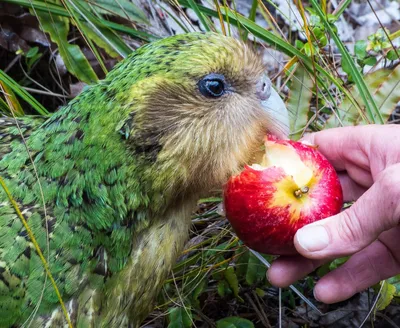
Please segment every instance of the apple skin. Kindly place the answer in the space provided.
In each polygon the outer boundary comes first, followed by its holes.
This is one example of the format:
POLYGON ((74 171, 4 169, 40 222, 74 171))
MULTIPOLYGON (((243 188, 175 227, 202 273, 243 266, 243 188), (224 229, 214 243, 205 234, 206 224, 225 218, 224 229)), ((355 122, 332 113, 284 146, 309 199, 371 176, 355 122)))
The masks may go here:
POLYGON ((265 142, 268 150, 268 143, 275 143, 292 148, 296 152, 303 163, 312 170, 312 178, 306 185, 308 191, 299 198, 293 193, 300 188, 293 180, 293 176, 287 175, 282 167, 272 166, 264 168, 260 167, 256 169, 247 165, 240 174, 230 178, 225 187, 224 194, 224 206, 226 215, 238 237, 249 247, 262 253, 277 255, 292 255, 297 254, 293 241, 296 231, 305 225, 339 213, 343 205, 343 198, 341 185, 335 170, 325 157, 314 147, 299 142, 270 138, 265 142))

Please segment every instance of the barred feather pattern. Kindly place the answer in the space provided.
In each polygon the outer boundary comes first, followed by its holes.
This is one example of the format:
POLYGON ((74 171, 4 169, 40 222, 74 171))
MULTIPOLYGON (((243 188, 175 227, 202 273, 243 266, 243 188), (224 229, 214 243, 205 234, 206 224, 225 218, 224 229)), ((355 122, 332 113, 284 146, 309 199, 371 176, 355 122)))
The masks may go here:
MULTIPOLYGON (((255 152, 259 149, 271 118, 264 115, 255 91, 255 86, 264 69, 256 55, 244 44, 234 39, 215 34, 192 33, 173 37, 144 46, 116 66, 103 81, 86 89, 77 97, 50 117, 0 118, 0 174, 27 221, 46 258, 67 308, 74 327, 137 327, 152 308, 152 304, 186 239, 190 225, 190 214, 199 196, 211 189, 220 187, 227 178, 253 159, 255 152), (210 99, 199 93, 197 82, 208 73, 222 73, 233 90, 219 99, 210 99)), ((4 192, 0 188, 0 327, 18 327, 29 321, 32 327, 62 327, 67 325, 53 288, 45 276, 45 271, 28 235, 4 192)))

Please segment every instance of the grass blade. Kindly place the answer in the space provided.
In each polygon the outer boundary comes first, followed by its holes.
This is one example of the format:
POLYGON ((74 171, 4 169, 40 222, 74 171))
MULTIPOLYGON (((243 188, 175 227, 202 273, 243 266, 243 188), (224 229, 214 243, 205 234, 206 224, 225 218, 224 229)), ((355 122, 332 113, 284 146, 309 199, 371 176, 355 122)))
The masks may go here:
POLYGON ((304 69, 304 67, 300 65, 297 65, 290 87, 289 95, 288 96, 287 107, 290 114, 290 131, 292 132, 291 137, 295 140, 299 139, 302 136, 304 128, 307 126, 310 103, 313 94, 312 90, 314 85, 313 80, 309 76, 308 71, 304 69))
POLYGON ((43 115, 48 115, 49 112, 31 95, 26 91, 15 81, 2 70, 0 68, 0 81, 2 82, 25 101, 34 109, 40 114, 43 115))
MULTIPOLYGON (((395 109, 397 104, 400 100, 400 64, 394 70, 382 69, 375 71, 365 76, 365 82, 369 90, 373 95, 376 100, 377 105, 384 121, 386 122, 395 109)), ((363 123, 364 119, 353 105, 350 100, 346 97, 338 107, 338 118, 336 115, 332 115, 327 121, 325 127, 329 128, 342 126, 357 125, 363 123)), ((358 90, 356 90, 354 85, 350 90, 352 96, 355 101, 360 102, 362 101, 358 90)))
MULTIPOLYGON (((33 8, 37 11, 42 11, 65 17, 71 18, 71 14, 63 7, 59 5, 43 1, 37 0, 2 0, 2 1, 10 3, 19 5, 26 8, 33 8)), ((131 36, 139 38, 146 41, 156 40, 158 37, 147 33, 142 31, 137 30, 127 26, 106 20, 107 19, 98 18, 98 21, 104 26, 108 28, 116 31, 125 33, 131 36)), ((79 18, 83 20, 83 17, 79 18)))
POLYGON ((76 20, 80 19, 82 17, 99 37, 100 37, 114 49, 120 56, 124 58, 128 56, 132 51, 132 50, 121 38, 106 27, 102 23, 99 19, 88 10, 78 1, 68 0, 64 0, 63 4, 64 3, 76 20), (78 17, 74 14, 75 12, 79 14, 80 17, 78 17))
MULTIPOLYGON (((345 96, 349 98, 352 103, 360 112, 362 111, 357 103, 352 98, 349 92, 343 87, 342 82, 338 80, 331 74, 329 69, 320 66, 299 50, 286 41, 248 19, 235 11, 233 11, 226 7, 220 9, 225 11, 223 16, 225 20, 229 20, 231 24, 237 27, 244 27, 255 36, 268 43, 289 56, 298 58, 309 72, 316 75, 316 79, 320 87, 326 91, 326 95, 330 98, 331 102, 335 103, 331 93, 323 78, 325 78, 336 86, 345 96), (318 71, 318 75, 314 73, 318 71)), ((198 5, 198 8, 204 13, 210 16, 218 18, 219 17, 217 12, 211 9, 198 5)), ((188 0, 179 0, 180 4, 183 6, 189 7, 188 0)))
POLYGON ((49 34, 52 41, 58 45, 59 52, 69 72, 75 76, 80 80, 88 84, 94 84, 98 79, 94 71, 86 58, 80 49, 78 45, 73 45, 68 42, 69 24, 69 20, 64 17, 57 16, 43 12, 37 12, 37 17, 40 22, 40 26, 45 32, 49 34))
POLYGON ((206 31, 211 31, 211 30, 206 20, 202 11, 200 11, 199 7, 194 0, 188 0, 188 7, 189 7, 195 12, 197 17, 198 17, 206 31))
MULTIPOLYGON (((249 15, 249 20, 255 22, 256 15, 258 4, 258 0, 253 0, 249 15)), ((248 32, 246 29, 243 35, 244 35, 244 40, 247 40, 248 36, 248 32)))
POLYGON ((316 0, 311 0, 311 3, 316 12, 324 24, 326 29, 334 41, 342 55, 342 58, 348 66, 350 70, 356 85, 360 93, 361 98, 367 110, 368 118, 370 122, 383 124, 384 123, 383 119, 375 102, 371 94, 368 89, 362 76, 358 70, 352 58, 330 23, 319 5, 316 0))
POLYGON ((140 23, 145 24, 150 24, 144 12, 136 5, 128 0, 98 0, 94 1, 87 1, 92 7, 96 11, 102 14, 109 14, 127 19, 131 21, 140 23))
POLYGON ((2 108, 9 112, 9 113, 13 112, 15 116, 20 116, 24 115, 24 112, 15 94, 10 87, 0 80, 0 88, 6 99, 9 104, 9 105, 0 98, 0 108, 2 108))
POLYGON ((56 294, 69 328, 73 328, 68 312, 62 299, 62 297, 52 274, 49 266, 32 231, 19 208, 18 205, 13 198, 6 185, 2 177, 0 177, 0 184, 7 196, 17 215, 21 221, 24 226, 27 233, 44 267, 46 273, 51 282, 56 294))

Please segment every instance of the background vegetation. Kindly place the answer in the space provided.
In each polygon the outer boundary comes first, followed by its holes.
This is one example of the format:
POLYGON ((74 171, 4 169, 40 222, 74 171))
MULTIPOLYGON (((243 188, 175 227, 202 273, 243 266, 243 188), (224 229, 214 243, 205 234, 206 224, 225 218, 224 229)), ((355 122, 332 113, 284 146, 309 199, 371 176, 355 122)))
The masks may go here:
MULTIPOLYGON (((269 68, 271 78, 290 110, 292 138, 298 140, 305 132, 340 126, 375 123, 380 124, 397 124, 400 120, 400 67, 399 62, 400 6, 398 1, 338 1, 246 0, 172 0, 168 2, 144 0, 21 0, 0 0, 0 111, 5 115, 18 116, 32 114, 49 115, 78 94, 86 84, 91 84, 102 78, 115 64, 141 45, 169 35, 197 30, 214 31, 246 40, 263 56, 269 68)), ((317 305, 317 311, 292 290, 279 290, 271 286, 265 278, 266 266, 240 243, 221 214, 219 192, 215 191, 208 199, 201 200, 193 219, 191 238, 159 297, 158 306, 145 323, 145 327, 272 327, 280 324, 284 327, 400 327, 400 274, 342 303, 330 306, 319 304, 313 299, 312 289, 316 281, 324 274, 342 264, 347 259, 339 259, 322 267, 294 286, 310 301, 317 305)), ((269 262, 273 257, 265 256, 269 262)))

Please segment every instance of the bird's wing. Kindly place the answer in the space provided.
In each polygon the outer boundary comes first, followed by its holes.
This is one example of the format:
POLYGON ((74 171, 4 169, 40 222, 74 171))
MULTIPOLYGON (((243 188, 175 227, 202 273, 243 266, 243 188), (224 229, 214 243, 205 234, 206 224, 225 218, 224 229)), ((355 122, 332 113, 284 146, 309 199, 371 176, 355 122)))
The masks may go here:
MULTIPOLYGON (((80 284, 85 285, 87 278, 80 269, 80 265, 83 261, 79 256, 79 251, 83 248, 78 244, 84 240, 79 240, 77 245, 62 249, 63 240, 73 241, 72 234, 68 234, 67 229, 64 235, 55 231, 61 230, 60 225, 55 218, 58 213, 52 196, 57 190, 54 179, 43 177, 38 178, 33 167, 43 165, 42 161, 33 165, 36 159, 40 157, 45 139, 40 137, 40 132, 31 144, 31 136, 46 121, 46 117, 30 116, 19 118, 0 116, 0 176, 5 185, 0 186, 0 295, 4 295, 0 299, 0 327, 15 325, 17 317, 19 325, 26 320, 28 324, 32 319, 37 326, 61 327, 63 320, 62 311, 56 308, 58 301, 52 286, 43 269, 43 265, 37 254, 36 250, 17 212, 20 211, 40 246, 41 250, 56 278, 58 287, 63 296, 72 294, 78 289, 80 284), (5 187, 13 198, 14 204, 8 199, 5 187), (39 194, 43 195, 47 204, 45 207, 39 194), (39 187, 43 192, 38 192, 39 187)), ((71 229, 77 230, 79 227, 72 226, 71 229)))
POLYGON ((21 118, 17 118, 2 116, 0 116, 0 159, 11 151, 13 142, 23 142, 24 138, 28 138, 32 131, 33 131, 44 122, 46 118, 42 116, 26 116, 21 118))
POLYGON ((15 202, 10 201, 4 188, 0 185, 0 296, 0 327, 18 326, 24 322, 28 323, 36 315, 33 327, 59 327, 65 324, 56 293, 48 278, 28 232, 18 214, 18 209, 27 222, 45 257, 70 314, 84 326, 95 326, 87 323, 97 321, 99 313, 90 314, 101 300, 104 283, 113 274, 125 266, 131 250, 131 237, 136 226, 129 224, 133 221, 143 222, 145 217, 139 207, 142 203, 140 192, 128 194, 133 199, 127 199, 122 192, 128 170, 124 165, 124 153, 119 153, 120 157, 110 156, 116 163, 104 162, 104 153, 78 139, 79 128, 75 128, 73 118, 64 124, 55 113, 47 122, 44 118, 11 118, 0 116, 0 175, 15 202), (128 202, 139 203, 131 213, 124 206, 128 202), (70 154, 75 151, 85 153, 80 157, 71 159, 70 154), (115 224, 106 222, 112 215, 120 220, 115 224), (89 226, 90 220, 101 223, 89 226), (61 128, 53 131, 54 126, 61 128))

